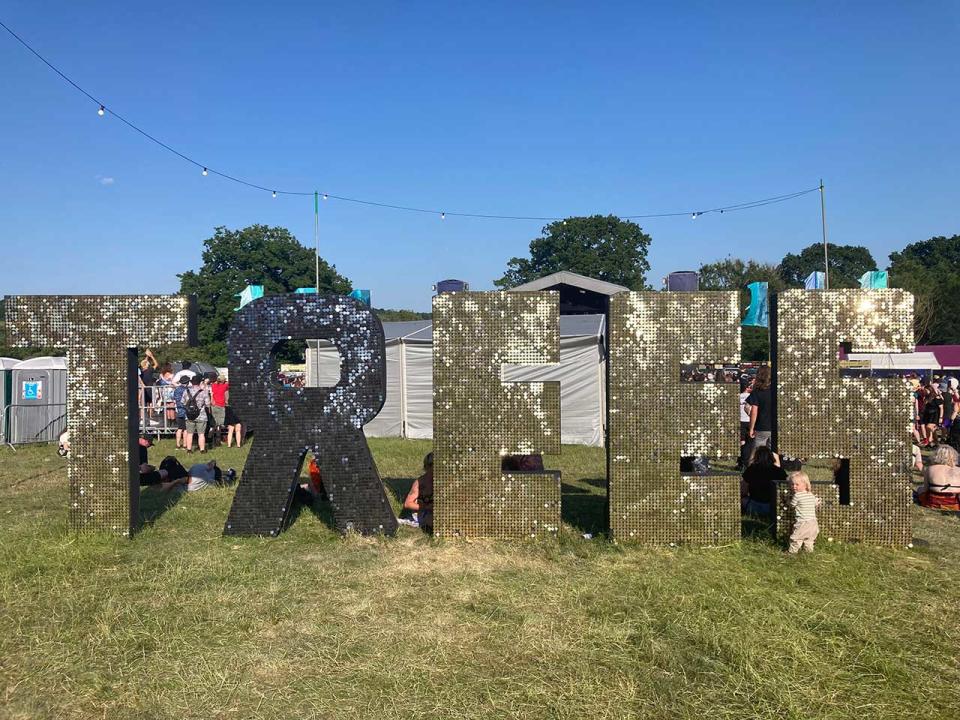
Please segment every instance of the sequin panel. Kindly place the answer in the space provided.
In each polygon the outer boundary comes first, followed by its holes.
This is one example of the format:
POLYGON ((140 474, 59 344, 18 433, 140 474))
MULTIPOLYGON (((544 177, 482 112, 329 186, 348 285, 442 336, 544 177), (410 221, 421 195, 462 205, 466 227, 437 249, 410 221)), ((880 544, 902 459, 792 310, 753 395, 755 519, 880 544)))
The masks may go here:
POLYGON ((127 536, 136 529, 139 492, 137 469, 138 458, 130 454, 136 443, 136 425, 130 426, 130 383, 136 383, 135 373, 128 372, 128 348, 187 342, 190 301, 184 296, 16 296, 6 298, 8 335, 13 345, 54 347, 66 349, 68 370, 67 428, 70 433, 72 456, 68 463, 71 528, 80 531, 103 531, 127 536))
POLYGON ((610 305, 609 396, 609 478, 610 528, 613 540, 655 544, 715 544, 740 538, 739 476, 681 474, 681 456, 734 457, 738 450, 738 385, 726 383, 681 383, 681 366, 713 363, 734 367, 739 362, 740 342, 737 296, 732 292, 632 292, 613 296, 610 305))
MULTIPOLYGON (((780 453, 796 458, 849 458, 849 504, 841 504, 842 494, 832 485, 814 487, 824 502, 818 512, 822 541, 829 538, 881 545, 905 545, 912 541, 910 467, 911 454, 907 429, 910 421, 910 397, 901 380, 894 378, 862 378, 842 376, 838 351, 841 343, 850 342, 852 352, 903 353, 913 351, 913 296, 902 290, 785 291, 776 298, 778 441, 780 453)), ((779 529, 781 536, 789 536, 792 522, 781 502, 779 529)))
POLYGON ((560 399, 558 382, 502 383, 501 365, 559 363, 559 295, 555 292, 460 292, 442 294, 434 299, 434 530, 437 535, 509 538, 557 532, 560 521, 560 475, 555 472, 502 472, 501 461, 508 454, 560 453, 560 399))
POLYGON ((337 529, 365 534, 393 534, 398 526, 361 427, 381 410, 387 393, 383 326, 368 307, 349 297, 290 294, 261 298, 245 306, 236 316, 228 335, 231 402, 243 422, 255 435, 223 534, 277 536, 287 524, 305 453, 313 452, 321 469, 324 489, 331 504, 337 529), (282 340, 324 339, 333 342, 342 358, 340 383, 328 388, 287 388, 277 382, 274 349, 282 340))

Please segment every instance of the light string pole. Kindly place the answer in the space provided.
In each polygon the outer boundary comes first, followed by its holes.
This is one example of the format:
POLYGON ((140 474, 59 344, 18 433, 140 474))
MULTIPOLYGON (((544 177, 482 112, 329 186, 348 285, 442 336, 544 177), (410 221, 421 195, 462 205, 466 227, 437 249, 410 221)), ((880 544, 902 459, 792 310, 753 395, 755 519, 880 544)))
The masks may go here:
POLYGON ((828 252, 827 233, 825 213, 824 185, 821 177, 819 186, 821 205, 822 235, 823 240, 824 256, 825 270, 824 289, 829 291, 829 269, 828 252))
POLYGON ((316 254, 316 291, 318 295, 320 292, 320 252, 319 229, 319 194, 316 190, 314 193, 315 217, 314 229, 316 254))

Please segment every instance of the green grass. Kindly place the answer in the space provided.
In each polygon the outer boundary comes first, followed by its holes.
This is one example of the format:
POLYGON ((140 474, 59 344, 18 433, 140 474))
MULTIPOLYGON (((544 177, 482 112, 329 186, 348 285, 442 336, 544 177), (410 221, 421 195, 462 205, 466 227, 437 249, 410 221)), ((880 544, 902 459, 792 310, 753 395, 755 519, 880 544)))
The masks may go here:
MULTIPOLYGON (((956 518, 916 509, 915 535, 923 542, 912 551, 822 544, 813 557, 786 558, 780 549, 755 539, 717 548, 626 548, 580 536, 596 529, 603 502, 603 451, 570 447, 546 464, 564 471, 565 530, 557 542, 434 541, 406 527, 393 539, 340 538, 312 513, 303 513, 279 539, 225 539, 220 534, 233 493, 229 488, 189 494, 174 503, 145 491, 143 505, 150 521, 133 541, 67 532, 65 464, 49 446, 0 451, 0 718, 409 718, 413 717, 654 718, 960 718, 960 525, 956 518)), ((429 443, 375 439, 370 443, 387 484, 400 495, 418 470, 429 443)), ((241 467, 245 450, 218 448, 213 453, 222 466, 241 467)), ((151 454, 156 461, 171 448, 163 444, 151 454)))

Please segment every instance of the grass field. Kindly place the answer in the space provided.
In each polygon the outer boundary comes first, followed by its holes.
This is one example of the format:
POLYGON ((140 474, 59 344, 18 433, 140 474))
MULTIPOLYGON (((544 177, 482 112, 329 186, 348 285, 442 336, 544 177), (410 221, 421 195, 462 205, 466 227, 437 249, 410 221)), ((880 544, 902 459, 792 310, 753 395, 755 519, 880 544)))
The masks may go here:
MULTIPOLYGON (((303 513, 279 539, 224 539, 220 535, 233 490, 209 490, 172 500, 144 492, 145 529, 133 540, 71 535, 67 530, 65 464, 50 446, 0 450, 0 718, 501 718, 960 718, 960 521, 916 508, 915 550, 821 544, 813 557, 787 558, 778 547, 754 539, 718 548, 626 548, 580 535, 597 530, 603 504, 603 452, 570 446, 546 464, 564 472, 564 531, 557 542, 437 542, 405 527, 395 539, 340 538, 323 522, 324 514, 303 513)), ((392 492, 402 493, 416 474, 427 443, 376 439, 370 445, 392 492)), ((221 466, 241 468, 245 451, 216 449, 221 466)), ((173 449, 163 443, 150 457, 157 460, 173 449)))

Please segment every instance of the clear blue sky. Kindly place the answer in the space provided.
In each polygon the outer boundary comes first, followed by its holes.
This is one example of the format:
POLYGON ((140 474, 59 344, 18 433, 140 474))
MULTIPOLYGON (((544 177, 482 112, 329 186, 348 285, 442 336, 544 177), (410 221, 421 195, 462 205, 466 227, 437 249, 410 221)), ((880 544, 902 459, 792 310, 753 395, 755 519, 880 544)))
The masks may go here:
MULTIPOLYGON (((883 268, 889 252, 932 235, 960 233, 960 57, 957 53, 960 5, 956 2, 663 3, 550 1, 481 3, 15 2, 0 4, 0 18, 114 109, 203 163, 269 186, 322 191, 440 209, 524 215, 627 214, 694 209, 749 200, 814 186, 825 178, 830 241, 867 245, 883 268)), ((308 247, 313 239, 312 198, 273 198, 209 176, 163 152, 90 104, 4 33, 0 33, 0 250, 5 264, 0 294, 176 292, 176 273, 199 266, 203 241, 217 224, 237 228, 256 223, 287 226, 308 247)), ((328 202, 321 209, 322 254, 383 307, 429 308, 431 282, 448 277, 466 278, 474 289, 490 289, 511 256, 524 254, 542 222, 448 219, 328 202)), ((735 214, 641 221, 652 237, 650 280, 732 254, 772 261, 820 239, 819 200, 815 193, 792 202, 735 214)))

